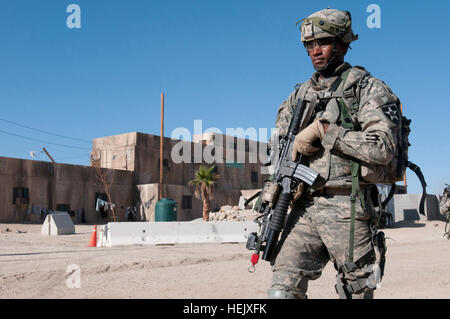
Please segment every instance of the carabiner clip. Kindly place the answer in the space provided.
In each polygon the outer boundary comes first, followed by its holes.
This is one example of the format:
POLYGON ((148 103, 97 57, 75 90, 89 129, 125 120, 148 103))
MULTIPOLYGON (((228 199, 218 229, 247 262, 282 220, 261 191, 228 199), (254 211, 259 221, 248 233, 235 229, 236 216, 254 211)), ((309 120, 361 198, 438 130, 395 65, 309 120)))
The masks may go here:
POLYGON ((250 273, 254 273, 255 272, 255 268, 254 265, 250 265, 252 266, 249 266, 248 271, 250 273))

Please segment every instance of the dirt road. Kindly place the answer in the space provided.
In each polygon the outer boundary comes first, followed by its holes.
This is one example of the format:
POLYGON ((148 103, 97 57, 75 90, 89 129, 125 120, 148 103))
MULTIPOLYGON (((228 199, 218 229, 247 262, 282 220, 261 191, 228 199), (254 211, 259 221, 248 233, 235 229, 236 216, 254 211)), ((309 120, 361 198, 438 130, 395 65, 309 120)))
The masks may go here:
MULTIPOLYGON (((250 253, 245 248, 245 244, 189 244, 166 246, 126 246, 107 248, 89 248, 88 244, 93 227, 89 225, 76 225, 76 234, 52 237, 40 235, 40 225, 0 224, 0 298, 110 298, 219 299, 264 299, 271 280, 271 269, 267 262, 260 261, 254 274, 248 272, 250 253)), ((387 264, 381 288, 376 291, 375 298, 450 298, 450 242, 442 237, 445 223, 438 221, 417 221, 384 230, 388 238, 387 264)), ((334 288, 335 272, 332 265, 328 263, 321 278, 310 283, 309 298, 316 299, 337 298, 334 288)))

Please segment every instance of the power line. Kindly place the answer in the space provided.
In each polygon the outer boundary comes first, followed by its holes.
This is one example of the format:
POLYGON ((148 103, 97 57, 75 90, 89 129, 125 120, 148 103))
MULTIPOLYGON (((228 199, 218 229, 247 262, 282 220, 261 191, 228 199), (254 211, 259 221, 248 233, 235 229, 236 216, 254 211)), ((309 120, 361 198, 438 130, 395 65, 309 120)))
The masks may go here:
POLYGON ((37 139, 24 136, 17 134, 11 133, 1 130, 0 129, 0 133, 3 133, 8 135, 22 138, 30 140, 37 141, 43 143, 54 145, 62 147, 77 149, 86 150, 91 150, 90 148, 86 148, 73 146, 62 144, 55 143, 37 139))
POLYGON ((72 137, 65 136, 50 132, 35 128, 25 125, 19 123, 4 119, 0 118, 0 121, 2 121, 25 128, 37 131, 43 133, 59 137, 69 139, 83 142, 87 143, 91 143, 91 141, 89 141, 72 137))
POLYGON ((87 160, 89 160, 89 156, 86 156, 86 154, 82 155, 72 156, 67 156, 58 158, 58 160, 72 159, 77 158, 86 157, 87 160))

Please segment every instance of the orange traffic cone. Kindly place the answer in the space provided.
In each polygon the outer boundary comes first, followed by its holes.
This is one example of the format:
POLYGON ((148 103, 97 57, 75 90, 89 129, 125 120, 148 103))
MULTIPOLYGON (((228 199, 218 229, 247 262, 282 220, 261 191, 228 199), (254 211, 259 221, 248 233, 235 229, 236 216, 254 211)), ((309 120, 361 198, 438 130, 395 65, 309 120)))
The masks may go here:
POLYGON ((88 247, 96 247, 97 245, 97 225, 95 225, 92 233, 90 241, 88 247))

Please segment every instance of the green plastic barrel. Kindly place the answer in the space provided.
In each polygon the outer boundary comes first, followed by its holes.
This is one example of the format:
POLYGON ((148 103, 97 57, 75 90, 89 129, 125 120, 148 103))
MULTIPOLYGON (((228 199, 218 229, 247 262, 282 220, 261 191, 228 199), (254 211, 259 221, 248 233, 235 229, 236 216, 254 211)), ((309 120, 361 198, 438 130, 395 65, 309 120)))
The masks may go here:
POLYGON ((176 203, 173 199, 169 198, 164 198, 162 199, 156 203, 155 208, 155 221, 158 222, 169 222, 176 221, 177 219, 176 203))

